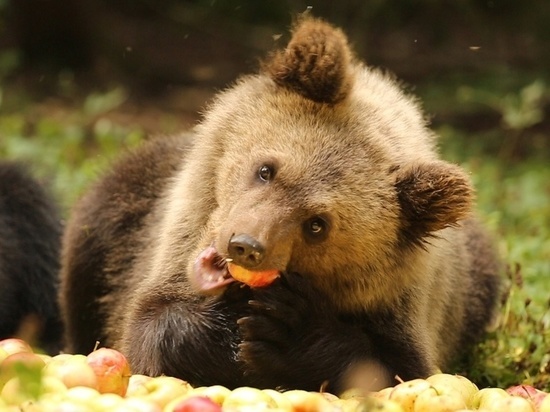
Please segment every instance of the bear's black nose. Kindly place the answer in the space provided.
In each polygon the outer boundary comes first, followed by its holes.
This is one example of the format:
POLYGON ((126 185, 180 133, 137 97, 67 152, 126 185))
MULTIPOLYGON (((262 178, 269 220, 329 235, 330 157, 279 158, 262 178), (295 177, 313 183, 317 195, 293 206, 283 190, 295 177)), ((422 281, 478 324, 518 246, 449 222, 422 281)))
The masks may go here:
POLYGON ((234 235, 230 238, 228 248, 229 257, 236 264, 249 269, 252 269, 260 265, 265 255, 265 248, 261 243, 252 237, 246 234, 240 234, 238 235, 234 235))

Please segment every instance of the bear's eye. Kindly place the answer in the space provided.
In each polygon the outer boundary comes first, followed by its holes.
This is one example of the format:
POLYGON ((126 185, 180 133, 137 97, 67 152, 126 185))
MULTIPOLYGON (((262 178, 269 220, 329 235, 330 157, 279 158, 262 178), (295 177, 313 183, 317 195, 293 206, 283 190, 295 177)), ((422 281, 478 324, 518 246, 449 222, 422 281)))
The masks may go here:
POLYGON ((268 182, 272 180, 275 174, 274 167, 270 165, 263 165, 259 167, 258 172, 258 176, 261 181, 268 182))
POLYGON ((304 222, 303 227, 304 234, 307 240, 315 242, 321 241, 325 239, 328 235, 329 225, 327 219, 323 217, 319 216, 314 216, 304 222))

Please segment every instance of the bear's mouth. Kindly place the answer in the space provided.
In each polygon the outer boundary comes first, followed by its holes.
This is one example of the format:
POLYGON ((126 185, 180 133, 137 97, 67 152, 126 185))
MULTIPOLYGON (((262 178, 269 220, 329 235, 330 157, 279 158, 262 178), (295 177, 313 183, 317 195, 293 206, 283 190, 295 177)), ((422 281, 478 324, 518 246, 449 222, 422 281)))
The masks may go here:
POLYGON ((194 282, 198 289, 203 292, 213 292, 235 281, 235 280, 228 272, 226 260, 221 256, 218 253, 214 246, 209 246, 199 254, 194 264, 194 282))

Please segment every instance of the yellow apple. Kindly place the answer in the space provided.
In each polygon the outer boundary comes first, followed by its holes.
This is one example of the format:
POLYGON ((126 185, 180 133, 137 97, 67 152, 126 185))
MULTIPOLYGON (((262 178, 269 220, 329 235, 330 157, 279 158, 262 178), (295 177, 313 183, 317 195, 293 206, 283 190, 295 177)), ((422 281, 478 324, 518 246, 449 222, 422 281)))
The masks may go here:
POLYGON ((490 408, 497 400, 504 399, 511 397, 504 389, 498 388, 483 388, 476 393, 473 397, 472 402, 472 408, 479 409, 490 408))
POLYGON ((547 395, 541 402, 539 405, 539 412, 550 412, 550 396, 547 395))
MULTIPOLYGON (((129 399, 124 399, 123 403, 116 409, 117 412, 121 412, 127 408, 129 412, 162 412, 163 408, 155 403, 149 400, 137 398, 127 398, 129 399)), ((105 409, 99 409, 101 411, 105 409)))
POLYGON ((283 393, 291 403, 293 412, 314 412, 333 411, 334 407, 321 393, 315 392, 311 392, 300 390, 291 390, 283 393))
POLYGON ((52 376, 61 380, 67 388, 71 388, 81 386, 97 389, 98 387, 98 380, 94 371, 87 361, 87 357, 83 355, 77 355, 62 354, 52 357, 51 359, 45 366, 42 373, 46 376, 52 376))
POLYGON ((250 387, 240 387, 233 390, 225 399, 222 405, 224 409, 232 409, 230 408, 238 409, 241 407, 249 405, 254 405, 259 409, 267 407, 275 408, 277 406, 275 400, 268 394, 259 389, 250 387))
POLYGON ((277 408, 284 410, 292 410, 292 404, 288 398, 282 393, 276 390, 270 389, 264 389, 261 391, 269 395, 275 402, 277 408))
POLYGON ((496 400, 490 405, 486 405, 485 408, 493 412, 535 412, 536 409, 532 401, 521 397, 515 396, 510 396, 507 398, 501 398, 496 400))
POLYGON ((227 397, 231 394, 231 390, 221 385, 215 385, 209 386, 199 387, 192 390, 189 393, 190 396, 203 396, 207 397, 213 401, 217 404, 221 406, 227 397))
POLYGON ((434 386, 437 390, 441 390, 445 392, 452 390, 456 391, 460 393, 467 407, 471 406, 474 395, 479 391, 478 387, 472 382, 464 376, 439 373, 426 378, 427 381, 434 386))
POLYGON ((252 287, 263 287, 268 285, 272 283, 280 274, 278 270, 255 271, 251 271, 244 268, 229 261, 228 266, 228 270, 233 278, 252 287))
POLYGON ((467 406, 462 394, 458 391, 451 388, 447 389, 437 389, 436 387, 432 386, 418 395, 415 402, 414 407, 414 412, 430 412, 434 411, 443 412, 452 412, 461 409, 466 409, 467 406))
POLYGON ((414 412, 414 405, 419 394, 431 387, 430 383, 424 379, 413 379, 413 380, 402 382, 395 386, 389 395, 389 399, 400 404, 405 412, 414 412))
POLYGON ((153 377, 146 375, 138 374, 134 374, 130 376, 127 391, 125 396, 128 397, 143 395, 149 393, 149 391, 145 385, 148 382, 154 379, 153 377))
POLYGON ((125 356, 117 350, 108 348, 100 348, 87 355, 87 364, 93 369, 97 379, 97 388, 100 393, 114 393, 124 397, 126 393, 131 374, 129 364, 125 356))
POLYGON ((192 390, 192 387, 186 382, 177 378, 165 376, 159 376, 147 381, 140 387, 139 391, 134 391, 132 397, 146 400, 155 404, 162 408, 164 408, 168 403, 192 390))

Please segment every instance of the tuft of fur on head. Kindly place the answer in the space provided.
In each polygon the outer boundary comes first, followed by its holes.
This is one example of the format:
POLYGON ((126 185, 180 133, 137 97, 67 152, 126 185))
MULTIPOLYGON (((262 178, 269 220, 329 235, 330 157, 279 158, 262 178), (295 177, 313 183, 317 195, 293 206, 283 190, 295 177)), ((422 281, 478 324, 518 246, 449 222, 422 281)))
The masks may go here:
POLYGON ((350 72, 352 56, 345 34, 339 29, 319 19, 308 17, 298 19, 292 32, 292 38, 285 49, 274 53, 269 61, 263 64, 263 72, 272 78, 276 84, 294 91, 315 102, 333 104, 345 99, 351 89, 352 79, 350 72))

